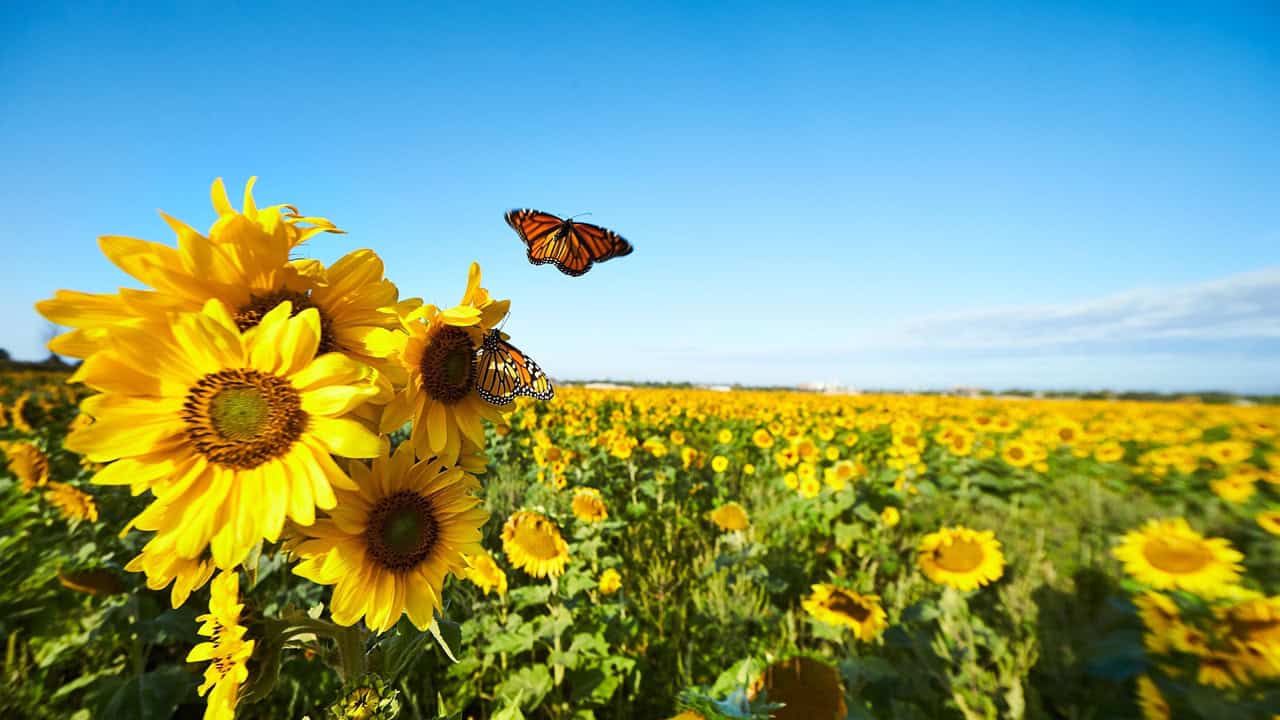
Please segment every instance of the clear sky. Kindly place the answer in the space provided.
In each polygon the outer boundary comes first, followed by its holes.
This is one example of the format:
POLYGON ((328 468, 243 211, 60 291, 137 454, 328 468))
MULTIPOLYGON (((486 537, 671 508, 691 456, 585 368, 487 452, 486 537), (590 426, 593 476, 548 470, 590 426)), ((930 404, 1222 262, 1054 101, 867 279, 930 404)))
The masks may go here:
POLYGON ((204 228, 214 219, 207 186, 221 175, 234 195, 255 174, 260 205, 287 202, 332 219, 351 234, 316 238, 306 252, 327 262, 359 246, 377 249, 403 293, 443 305, 457 302, 470 260, 481 262, 489 288, 514 300, 507 331, 555 377, 767 383, 837 382, 856 387, 934 388, 973 384, 996 387, 1280 390, 1280 4, 1263 3, 754 3, 518 4, 475 7, 461 3, 210 3, 144 3, 0 3, 0 345, 19 357, 42 357, 46 325, 30 307, 58 287, 107 292, 129 281, 97 252, 95 237, 113 233, 172 243, 157 208, 204 228), (529 263, 501 214, 517 205, 588 217, 630 238, 637 251, 574 279, 529 263))

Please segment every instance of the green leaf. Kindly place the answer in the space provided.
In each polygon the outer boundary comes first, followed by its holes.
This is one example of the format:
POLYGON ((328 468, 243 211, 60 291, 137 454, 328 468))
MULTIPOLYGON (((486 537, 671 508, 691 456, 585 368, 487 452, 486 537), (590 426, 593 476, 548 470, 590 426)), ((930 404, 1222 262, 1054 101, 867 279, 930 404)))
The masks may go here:
POLYGON ((450 640, 453 646, 461 647, 461 629, 458 624, 446 619, 436 618, 428 629, 442 649, 452 662, 457 663, 458 661, 451 649, 450 640))
POLYGON ((532 710, 538 706, 546 695, 553 687, 553 680, 547 667, 542 665, 524 667, 512 674, 499 686, 497 693, 500 697, 513 698, 519 698, 520 707, 526 707, 532 710))
POLYGON ((169 720, 179 705, 197 687, 196 679, 181 667, 169 666, 147 673, 125 679, 108 699, 96 716, 111 718, 127 718, 139 720, 169 720))

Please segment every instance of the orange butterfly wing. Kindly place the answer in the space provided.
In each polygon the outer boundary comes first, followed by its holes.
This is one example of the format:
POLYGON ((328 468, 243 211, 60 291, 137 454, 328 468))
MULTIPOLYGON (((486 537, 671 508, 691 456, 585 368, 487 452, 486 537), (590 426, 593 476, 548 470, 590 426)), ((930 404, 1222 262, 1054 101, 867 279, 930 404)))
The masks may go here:
POLYGON ((615 232, 595 225, 565 221, 551 214, 529 209, 518 209, 506 212, 506 221, 518 234, 527 246, 527 255, 530 262, 537 265, 551 263, 566 274, 576 277, 585 274, 594 263, 630 254, 634 247, 615 232))
POLYGON ((484 401, 501 406, 512 402, 519 394, 543 400, 550 400, 554 395, 554 389, 549 379, 536 362, 505 340, 499 331, 491 330, 486 336, 476 357, 477 369, 476 390, 484 401))

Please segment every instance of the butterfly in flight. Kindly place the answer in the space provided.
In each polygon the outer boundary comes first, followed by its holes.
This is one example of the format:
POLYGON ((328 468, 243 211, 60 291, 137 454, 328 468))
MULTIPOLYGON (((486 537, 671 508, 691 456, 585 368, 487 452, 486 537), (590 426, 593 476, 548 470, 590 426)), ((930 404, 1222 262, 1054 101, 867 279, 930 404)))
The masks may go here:
POLYGON ((476 382, 477 392, 484 401, 494 405, 505 405, 513 401, 518 394, 542 400, 550 400, 554 395, 554 389, 550 381, 537 363, 507 341, 500 330, 493 329, 486 334, 476 356, 477 369, 476 382))
POLYGON ((530 262, 537 265, 552 263, 563 273, 575 277, 585 274, 596 263, 631 254, 633 247, 629 242, 611 230, 595 225, 564 220, 548 213, 530 209, 516 209, 506 212, 505 220, 518 234, 527 246, 527 255, 530 262))

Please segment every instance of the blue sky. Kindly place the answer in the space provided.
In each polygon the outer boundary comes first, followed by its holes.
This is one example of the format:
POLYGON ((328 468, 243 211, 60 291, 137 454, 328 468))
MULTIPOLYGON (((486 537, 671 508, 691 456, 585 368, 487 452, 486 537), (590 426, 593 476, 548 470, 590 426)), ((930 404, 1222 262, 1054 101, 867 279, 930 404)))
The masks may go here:
POLYGON ((31 3, 0 6, 0 246, 0 345, 18 357, 39 357, 46 325, 30 307, 58 287, 109 292, 127 280, 96 251, 96 236, 116 233, 171 243, 157 208, 205 228, 212 220, 208 184, 219 175, 234 189, 256 174, 260 204, 289 202, 338 222, 350 235, 316 239, 307 252, 327 262, 358 246, 376 248, 404 293, 442 304, 457 301, 470 260, 481 261, 489 288, 514 300, 507 331, 555 377, 774 383, 832 381, 857 387, 932 388, 958 385, 1280 391, 1280 11, 1275 4, 1081 3, 692 4, 463 6, 185 3, 181 6, 31 3), (501 213, 518 205, 589 217, 628 236, 638 250, 576 279, 528 263, 501 213))

